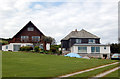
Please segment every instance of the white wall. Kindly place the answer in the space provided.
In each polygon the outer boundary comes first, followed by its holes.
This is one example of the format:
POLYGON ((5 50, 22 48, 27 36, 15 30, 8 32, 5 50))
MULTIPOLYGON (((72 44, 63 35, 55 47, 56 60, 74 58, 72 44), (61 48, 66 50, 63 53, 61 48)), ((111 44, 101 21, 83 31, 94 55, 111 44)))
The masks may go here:
POLYGON ((78 53, 78 46, 72 46, 71 48, 71 52, 74 53, 78 53))
POLYGON ((33 45, 32 43, 11 43, 7 45, 3 45, 2 48, 3 51, 8 51, 9 50, 14 51, 13 45, 20 45, 22 48, 22 46, 33 45), (6 49, 6 46, 8 46, 8 49, 6 49))
POLYGON ((110 46, 106 46, 106 49, 104 49, 104 46, 101 46, 100 48, 100 52, 105 54, 110 53, 110 46))
MULTIPOLYGON (((100 53, 106 54, 110 53, 110 46, 106 46, 106 49, 103 48, 105 47, 100 45, 95 47, 100 47, 100 53)), ((71 48, 71 52, 76 53, 78 53, 78 46, 72 46, 71 48)), ((91 53, 91 47, 93 46, 87 46, 87 53, 91 53)))
POLYGON ((47 43, 46 46, 46 50, 50 50, 50 43, 47 43))

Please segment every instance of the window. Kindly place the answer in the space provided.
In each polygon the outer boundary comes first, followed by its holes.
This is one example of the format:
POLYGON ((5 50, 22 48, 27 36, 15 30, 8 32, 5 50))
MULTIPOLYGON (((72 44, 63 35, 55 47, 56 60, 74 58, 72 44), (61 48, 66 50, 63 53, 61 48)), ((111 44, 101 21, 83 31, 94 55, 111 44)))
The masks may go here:
POLYGON ((87 53, 87 47, 85 47, 79 46, 78 49, 78 53, 87 53))
POLYGON ((43 44, 40 44, 40 46, 39 46, 42 50, 43 48, 43 44))
POLYGON ((29 40, 29 36, 21 36, 21 41, 23 42, 27 42, 29 40))
POLYGON ((89 41, 87 42, 91 43, 95 43, 95 39, 89 39, 89 41))
POLYGON ((100 51, 100 47, 91 47, 91 52, 94 53, 99 53, 100 51))
POLYGON ((6 49, 8 49, 8 46, 6 46, 6 49))
POLYGON ((81 39, 76 39, 76 43, 81 43, 81 39))
POLYGON ((32 41, 38 42, 39 40, 40 42, 40 36, 32 36, 32 41))
POLYGON ((104 49, 106 49, 106 46, 104 46, 104 49))
POLYGON ((28 31, 33 31, 35 29, 32 27, 28 27, 28 31))

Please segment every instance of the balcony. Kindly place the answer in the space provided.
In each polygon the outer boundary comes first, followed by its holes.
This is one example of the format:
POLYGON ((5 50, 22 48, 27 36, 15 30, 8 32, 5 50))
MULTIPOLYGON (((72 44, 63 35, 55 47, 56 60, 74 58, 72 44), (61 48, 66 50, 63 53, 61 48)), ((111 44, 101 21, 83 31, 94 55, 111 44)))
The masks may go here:
POLYGON ((19 38, 15 38, 11 40, 10 39, 9 43, 36 43, 40 42, 40 41, 29 39, 23 39, 19 38))

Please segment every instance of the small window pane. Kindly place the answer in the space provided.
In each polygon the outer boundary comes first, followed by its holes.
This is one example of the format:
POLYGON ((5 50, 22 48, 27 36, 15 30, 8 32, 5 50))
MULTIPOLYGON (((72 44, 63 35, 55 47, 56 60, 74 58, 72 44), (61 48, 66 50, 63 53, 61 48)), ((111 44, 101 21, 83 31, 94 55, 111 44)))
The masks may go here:
POLYGON ((6 46, 6 49, 8 49, 8 46, 6 46))
POLYGON ((33 31, 35 29, 32 27, 28 27, 28 31, 33 31))
POLYGON ((95 52, 95 47, 91 47, 91 52, 95 52))
POLYGON ((36 41, 36 42, 40 41, 40 36, 32 36, 32 41, 36 41))
POLYGON ((21 41, 27 42, 29 40, 29 36, 21 36, 21 41))
POLYGON ((100 52, 100 47, 96 47, 96 52, 100 52))
POLYGON ((76 39, 76 43, 81 43, 81 39, 76 39))
POLYGON ((91 47, 91 52, 94 53, 99 53, 100 51, 100 47, 91 47))
POLYGON ((89 39, 89 43, 95 43, 95 39, 89 39))

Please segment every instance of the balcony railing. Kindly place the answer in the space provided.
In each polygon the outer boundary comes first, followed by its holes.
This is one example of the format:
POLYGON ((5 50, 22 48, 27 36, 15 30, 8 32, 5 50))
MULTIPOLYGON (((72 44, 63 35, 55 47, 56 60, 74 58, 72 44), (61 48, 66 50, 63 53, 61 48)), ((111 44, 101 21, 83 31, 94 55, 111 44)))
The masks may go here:
POLYGON ((23 39, 19 38, 15 38, 10 41, 8 42, 11 43, 37 43, 41 41, 38 41, 30 39, 23 39))

